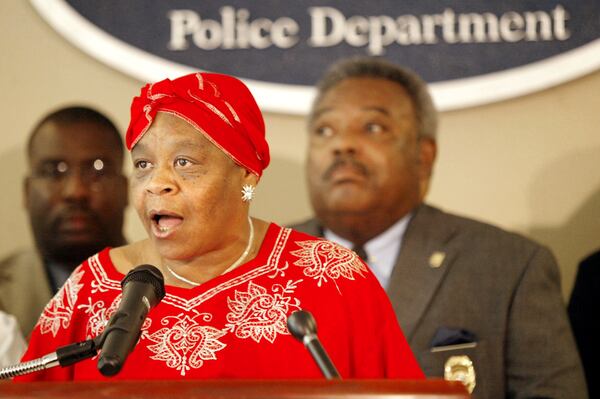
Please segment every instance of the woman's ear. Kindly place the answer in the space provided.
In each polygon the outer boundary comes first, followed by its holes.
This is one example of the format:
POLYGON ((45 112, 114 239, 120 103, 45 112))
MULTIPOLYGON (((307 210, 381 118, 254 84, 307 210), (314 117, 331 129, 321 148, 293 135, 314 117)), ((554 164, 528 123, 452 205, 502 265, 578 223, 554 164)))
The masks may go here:
POLYGON ((257 175, 253 173, 246 169, 244 169, 244 173, 245 173, 243 178, 244 184, 249 184, 253 186, 257 185, 260 179, 257 175))

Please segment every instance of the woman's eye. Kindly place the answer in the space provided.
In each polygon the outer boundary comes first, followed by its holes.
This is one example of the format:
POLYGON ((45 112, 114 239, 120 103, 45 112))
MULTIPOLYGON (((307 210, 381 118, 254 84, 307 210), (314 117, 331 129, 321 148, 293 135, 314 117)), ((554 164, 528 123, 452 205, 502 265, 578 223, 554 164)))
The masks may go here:
POLYGON ((148 161, 143 160, 139 160, 134 163, 134 167, 137 169, 145 169, 147 168, 149 164, 148 161))
POLYGON ((182 158, 177 158, 175 162, 177 166, 183 167, 187 166, 190 162, 186 159, 182 158))

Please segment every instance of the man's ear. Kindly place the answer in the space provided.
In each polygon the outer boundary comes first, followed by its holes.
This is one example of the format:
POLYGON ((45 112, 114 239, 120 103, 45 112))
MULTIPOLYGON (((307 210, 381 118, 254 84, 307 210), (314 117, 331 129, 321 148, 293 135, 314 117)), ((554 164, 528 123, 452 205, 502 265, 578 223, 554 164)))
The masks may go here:
POLYGON ((420 198, 423 200, 428 191, 435 161, 437 153, 437 145, 435 139, 428 137, 423 137, 419 139, 419 172, 420 198))

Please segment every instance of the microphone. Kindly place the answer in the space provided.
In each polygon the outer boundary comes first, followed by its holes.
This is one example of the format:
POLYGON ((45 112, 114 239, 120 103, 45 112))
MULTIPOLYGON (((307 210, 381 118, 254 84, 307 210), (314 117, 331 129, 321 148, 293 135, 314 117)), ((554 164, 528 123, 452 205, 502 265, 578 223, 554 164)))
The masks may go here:
POLYGON ((159 303, 165 295, 164 280, 162 273, 154 266, 146 264, 138 266, 130 271, 121 282, 123 292, 121 301, 117 310, 111 318, 101 338, 101 351, 97 365, 98 370, 105 376, 114 376, 120 371, 128 355, 132 351, 140 336, 143 323, 149 311, 159 303))
POLYGON ((287 325, 289 332, 305 346, 313 358, 319 368, 326 379, 341 379, 340 375, 317 337, 317 328, 315 320, 311 313, 303 310, 299 310, 294 312, 287 318, 287 325))

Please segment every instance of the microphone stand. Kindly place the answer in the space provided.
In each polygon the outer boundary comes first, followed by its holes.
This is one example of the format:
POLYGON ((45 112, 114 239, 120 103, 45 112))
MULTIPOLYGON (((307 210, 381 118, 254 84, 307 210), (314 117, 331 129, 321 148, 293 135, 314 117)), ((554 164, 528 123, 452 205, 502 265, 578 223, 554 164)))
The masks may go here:
POLYGON ((0 380, 28 374, 38 371, 52 368, 57 366, 66 367, 88 358, 95 356, 104 343, 105 333, 95 338, 64 346, 59 348, 54 352, 45 355, 40 358, 10 366, 0 369, 0 380))
POLYGON ((318 367, 326 379, 340 379, 341 377, 335 366, 317 337, 317 328, 315 319, 310 312, 303 310, 296 310, 290 315, 287 320, 288 331, 298 340, 303 343, 316 363, 318 367))
POLYGON ((127 345, 131 339, 132 328, 122 321, 131 319, 140 325, 137 328, 138 335, 131 345, 133 347, 139 338, 140 329, 148 311, 159 303, 165 295, 164 279, 159 269, 152 265, 144 264, 131 269, 121 283, 123 290, 123 299, 117 311, 111 318, 105 330, 95 338, 61 347, 54 352, 33 360, 0 369, 0 380, 55 367, 59 365, 64 368, 85 359, 95 356, 104 345, 109 334, 114 331, 116 335, 106 344, 105 351, 111 351, 112 357, 103 358, 103 354, 100 355, 98 368, 103 375, 111 376, 118 373, 131 347, 123 353, 118 351, 123 349, 123 342, 127 345), (125 287, 128 283, 136 283, 132 285, 129 301, 125 298, 128 292, 125 287), (137 300, 142 307, 135 306, 137 300), (128 304, 123 309, 124 303, 128 304))

